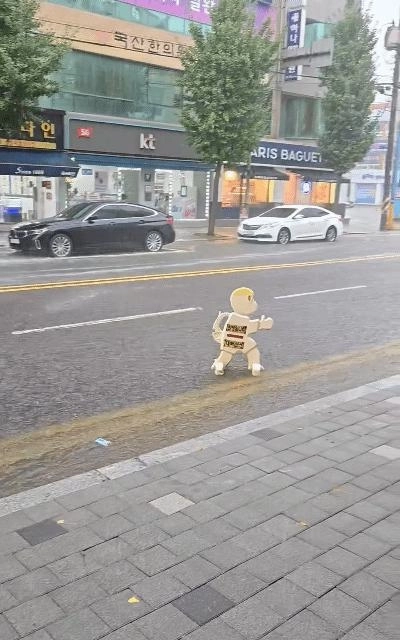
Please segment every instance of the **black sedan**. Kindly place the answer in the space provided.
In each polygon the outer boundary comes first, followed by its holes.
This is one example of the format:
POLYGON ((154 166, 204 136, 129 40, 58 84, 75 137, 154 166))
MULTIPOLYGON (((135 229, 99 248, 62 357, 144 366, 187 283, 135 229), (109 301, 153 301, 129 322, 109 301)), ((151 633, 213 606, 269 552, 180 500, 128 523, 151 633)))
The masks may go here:
POLYGON ((96 249, 124 249, 143 248, 147 251, 154 252, 160 251, 164 244, 174 243, 175 235, 172 217, 149 207, 125 202, 84 202, 68 207, 55 217, 16 225, 10 230, 9 239, 10 248, 27 252, 33 250, 44 252, 53 257, 69 257, 72 253, 96 249))

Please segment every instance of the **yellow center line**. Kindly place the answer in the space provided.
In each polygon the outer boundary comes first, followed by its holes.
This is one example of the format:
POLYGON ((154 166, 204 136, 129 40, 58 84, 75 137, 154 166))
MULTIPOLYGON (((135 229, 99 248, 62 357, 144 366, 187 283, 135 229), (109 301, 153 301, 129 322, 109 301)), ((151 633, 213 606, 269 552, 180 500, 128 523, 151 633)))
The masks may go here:
POLYGON ((15 285, 9 285, 0 287, 0 294, 37 291, 53 289, 57 289, 131 283, 187 278, 221 275, 228 275, 237 273, 258 272, 274 270, 301 268, 337 264, 343 264, 383 260, 392 260, 400 258, 400 253, 391 254, 373 255, 345 258, 341 258, 306 262, 275 264, 224 268, 208 270, 187 271, 155 274, 137 275, 109 278, 77 280, 15 285))

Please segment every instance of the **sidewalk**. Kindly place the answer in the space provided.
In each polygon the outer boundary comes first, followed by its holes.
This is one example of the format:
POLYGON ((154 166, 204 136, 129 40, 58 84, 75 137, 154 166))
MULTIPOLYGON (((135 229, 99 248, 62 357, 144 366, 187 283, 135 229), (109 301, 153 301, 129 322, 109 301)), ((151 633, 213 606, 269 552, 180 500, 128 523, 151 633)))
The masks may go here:
POLYGON ((0 640, 178 640, 338 640, 399 640, 400 623, 400 375, 233 427, 130 460, 0 500, 0 640))

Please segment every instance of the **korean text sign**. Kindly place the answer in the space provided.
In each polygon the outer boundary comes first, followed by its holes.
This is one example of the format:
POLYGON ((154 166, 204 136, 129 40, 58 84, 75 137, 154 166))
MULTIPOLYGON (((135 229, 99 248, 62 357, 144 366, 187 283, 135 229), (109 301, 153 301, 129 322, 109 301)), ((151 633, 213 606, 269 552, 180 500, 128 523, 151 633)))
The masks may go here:
POLYGON ((298 48, 303 46, 303 41, 304 37, 303 30, 303 10, 299 8, 299 9, 288 11, 287 16, 287 48, 298 48))
POLYGON ((64 112, 60 111, 45 110, 41 110, 38 114, 21 123, 20 129, 12 135, 7 138, 4 131, 0 130, 0 148, 10 148, 53 151, 63 149, 64 137, 63 133, 64 121, 64 112))

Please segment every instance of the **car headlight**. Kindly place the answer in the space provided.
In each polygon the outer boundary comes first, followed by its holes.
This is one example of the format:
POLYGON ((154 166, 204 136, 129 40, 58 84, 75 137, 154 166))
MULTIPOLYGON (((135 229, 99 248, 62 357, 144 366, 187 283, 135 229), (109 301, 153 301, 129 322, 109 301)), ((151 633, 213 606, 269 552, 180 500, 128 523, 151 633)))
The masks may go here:
POLYGON ((274 227, 278 226, 279 223, 273 222, 265 224, 262 227, 262 229, 270 229, 274 227))
POLYGON ((34 230, 31 232, 34 237, 37 237, 41 235, 47 231, 49 229, 47 228, 42 228, 34 230))

